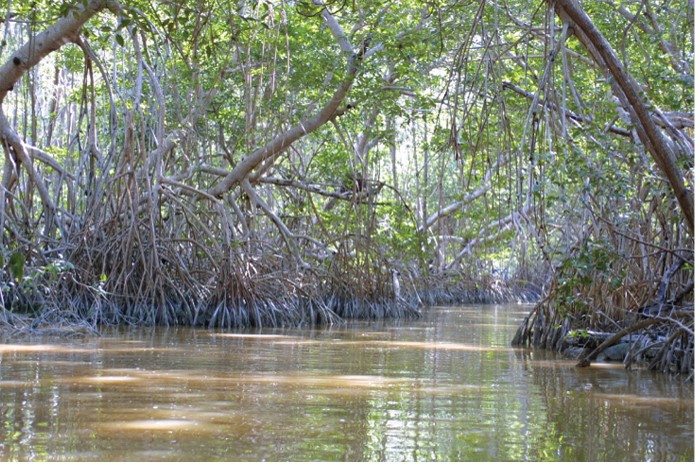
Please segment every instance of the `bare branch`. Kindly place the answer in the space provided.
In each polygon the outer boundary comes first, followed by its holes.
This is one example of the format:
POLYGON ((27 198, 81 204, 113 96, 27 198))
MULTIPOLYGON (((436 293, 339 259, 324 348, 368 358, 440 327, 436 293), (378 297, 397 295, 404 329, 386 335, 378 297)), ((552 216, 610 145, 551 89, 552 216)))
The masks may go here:
POLYGON ((694 232, 694 201, 692 188, 686 186, 684 178, 678 166, 675 152, 652 118, 648 103, 642 98, 643 92, 640 86, 632 76, 628 74, 609 43, 585 12, 577 0, 552 0, 555 10, 562 21, 570 23, 575 35, 595 60, 602 72, 613 78, 613 90, 623 103, 629 103, 628 111, 643 143, 669 181, 690 230, 694 232))
MULTIPOLYGON (((348 65, 345 77, 334 94, 322 109, 314 116, 304 120, 286 131, 278 135, 266 144, 250 153, 230 171, 226 177, 208 191, 211 196, 221 197, 236 184, 240 184, 257 166, 267 159, 283 152, 294 142, 308 134, 313 132, 336 116, 336 112, 348 93, 358 72, 363 53, 348 55, 348 65)), ((342 52, 346 52, 347 44, 340 38, 336 37, 340 42, 342 52)), ((324 8, 324 17, 328 23, 332 17, 324 8)))
POLYGON ((79 31, 86 22, 106 7, 117 13, 121 8, 116 2, 109 0, 91 0, 70 11, 68 15, 58 20, 55 24, 39 34, 34 38, 27 42, 13 54, 11 59, 0 67, 0 105, 8 93, 15 85, 25 72, 37 64, 45 57, 67 43, 77 41, 79 31))
POLYGON ((471 192, 464 195, 462 199, 447 206, 441 209, 426 219, 424 224, 417 229, 417 232, 424 232, 440 219, 456 211, 468 203, 482 196, 490 189, 491 185, 490 181, 497 169, 505 164, 508 158, 501 156, 494 165, 486 172, 479 188, 471 192))

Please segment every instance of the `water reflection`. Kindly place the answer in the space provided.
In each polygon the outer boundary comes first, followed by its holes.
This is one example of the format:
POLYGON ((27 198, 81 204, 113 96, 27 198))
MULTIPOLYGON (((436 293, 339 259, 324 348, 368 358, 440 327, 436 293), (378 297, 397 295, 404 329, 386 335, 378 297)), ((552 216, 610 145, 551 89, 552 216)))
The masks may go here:
POLYGON ((437 308, 426 312, 423 321, 406 323, 352 323, 334 328, 228 332, 194 329, 131 330, 67 342, 46 338, 34 341, 0 343, 0 460, 206 461, 211 460, 248 461, 496 461, 541 460, 588 461, 693 460, 693 385, 643 371, 626 371, 619 365, 595 364, 585 370, 546 352, 509 348, 513 330, 528 308, 516 307, 437 308))

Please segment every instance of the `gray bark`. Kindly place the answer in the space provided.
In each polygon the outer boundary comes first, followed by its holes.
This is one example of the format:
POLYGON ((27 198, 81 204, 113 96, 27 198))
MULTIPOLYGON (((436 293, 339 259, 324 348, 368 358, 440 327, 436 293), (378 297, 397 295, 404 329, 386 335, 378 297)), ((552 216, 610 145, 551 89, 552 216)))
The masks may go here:
POLYGON ((108 0, 90 0, 84 5, 80 4, 66 16, 61 18, 52 26, 38 34, 18 49, 6 63, 0 67, 0 105, 3 102, 8 92, 12 90, 19 79, 31 68, 52 52, 57 50, 67 43, 76 41, 80 30, 85 23, 103 9, 108 8, 117 14, 120 10, 119 3, 108 0))
POLYGON ((347 58, 347 67, 345 77, 334 94, 321 110, 315 115, 302 121, 288 130, 278 135, 266 144, 252 151, 240 162, 218 183, 209 190, 207 194, 220 198, 234 186, 241 183, 254 170, 263 162, 283 152, 294 142, 316 130, 336 116, 341 104, 350 90, 357 74, 364 52, 352 53, 352 49, 345 35, 332 14, 325 8, 321 14, 336 39, 343 53, 347 58))
POLYGON ((557 14, 562 21, 570 24, 575 35, 593 58, 602 72, 613 79, 612 89, 622 103, 626 103, 634 125, 644 145, 668 180, 691 232, 694 232, 694 201, 692 188, 686 184, 677 162, 676 152, 668 140, 653 121, 653 107, 643 99, 643 92, 640 86, 626 70, 609 43, 587 15, 578 0, 551 0, 557 14))

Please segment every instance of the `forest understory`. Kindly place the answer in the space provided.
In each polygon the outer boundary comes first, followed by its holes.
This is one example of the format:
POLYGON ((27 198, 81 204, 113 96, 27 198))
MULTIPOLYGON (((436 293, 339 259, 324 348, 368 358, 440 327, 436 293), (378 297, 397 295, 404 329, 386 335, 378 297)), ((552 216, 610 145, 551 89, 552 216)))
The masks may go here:
POLYGON ((586 366, 597 359, 624 361, 628 368, 644 367, 694 378, 694 5, 686 1, 503 0, 470 2, 216 1, 87 0, 72 2, 10 2, 0 24, 0 140, 4 157, 0 187, 0 331, 3 336, 94 334, 103 326, 202 326, 218 328, 328 326, 348 320, 420 320, 421 310, 431 305, 524 302, 534 306, 514 337, 512 345, 557 350, 586 366))

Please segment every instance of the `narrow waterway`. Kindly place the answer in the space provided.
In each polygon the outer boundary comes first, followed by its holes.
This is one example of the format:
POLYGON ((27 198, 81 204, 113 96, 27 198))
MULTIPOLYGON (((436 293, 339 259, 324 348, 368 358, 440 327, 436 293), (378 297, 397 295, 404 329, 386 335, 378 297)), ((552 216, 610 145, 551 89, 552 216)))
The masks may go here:
POLYGON ((528 306, 478 306, 428 309, 421 320, 407 322, 355 323, 324 330, 297 329, 232 332, 202 329, 150 329, 111 331, 103 336, 65 340, 41 338, 0 342, 0 461, 543 461, 692 461, 694 457, 694 386, 679 380, 641 370, 626 371, 621 365, 599 363, 583 369, 552 354, 511 348, 509 343, 528 306))

